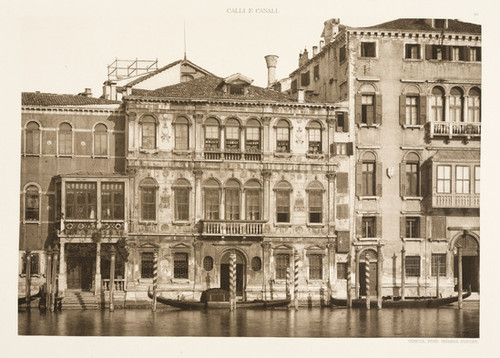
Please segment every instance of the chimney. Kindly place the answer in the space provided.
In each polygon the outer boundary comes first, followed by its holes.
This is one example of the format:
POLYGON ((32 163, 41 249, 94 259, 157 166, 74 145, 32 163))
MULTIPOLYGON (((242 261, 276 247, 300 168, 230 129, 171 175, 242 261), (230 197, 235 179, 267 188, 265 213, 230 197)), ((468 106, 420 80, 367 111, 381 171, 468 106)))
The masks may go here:
POLYGON ((92 89, 90 88, 86 88, 85 87, 84 96, 88 97, 92 97, 92 89))
POLYGON ((319 45, 319 51, 321 51, 324 45, 324 40, 320 40, 319 45))
POLYGON ((317 55, 318 51, 318 47, 317 46, 313 46, 312 48, 313 52, 313 56, 312 54, 313 57, 317 55))
POLYGON ((298 89, 298 100, 297 98, 299 104, 300 103, 304 103, 305 93, 304 94, 304 89, 298 89))
POLYGON ((112 100, 117 100, 116 86, 116 82, 110 81, 106 81, 103 85, 103 96, 105 99, 112 100))
POLYGON ((325 43, 328 43, 332 41, 338 33, 339 31, 340 18, 333 18, 324 22, 324 27, 322 35, 325 41, 325 43))
POLYGON ((305 63, 307 62, 309 58, 308 57, 308 52, 306 48, 305 48, 303 53, 300 55, 299 60, 299 67, 300 67, 305 63))
POLYGON ((269 87, 276 82, 276 69, 278 57, 277 55, 268 55, 264 57, 266 62, 268 73, 268 87, 269 87))

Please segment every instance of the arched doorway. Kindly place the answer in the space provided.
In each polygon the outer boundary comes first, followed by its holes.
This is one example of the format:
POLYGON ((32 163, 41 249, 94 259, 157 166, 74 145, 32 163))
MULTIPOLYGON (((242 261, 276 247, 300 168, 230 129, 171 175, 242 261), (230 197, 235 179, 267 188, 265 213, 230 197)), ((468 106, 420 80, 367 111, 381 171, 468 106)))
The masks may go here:
POLYGON ((366 287, 366 260, 368 255, 370 274, 370 287, 369 296, 377 296, 377 261, 378 257, 376 251, 372 249, 368 249, 361 252, 359 258, 359 265, 358 269, 359 275, 359 292, 360 296, 366 296, 367 292, 366 287))
MULTIPOLYGON (((476 238, 470 235, 463 235, 456 239, 454 246, 454 252, 457 253, 456 248, 459 244, 462 248, 462 277, 463 289, 467 291, 470 287, 473 292, 479 292, 479 244, 476 238)), ((458 255, 455 253, 454 262, 454 272, 455 282, 458 282, 458 255)), ((458 291, 458 283, 454 289, 458 291)))
MULTIPOLYGON (((245 256, 239 251, 235 249, 236 257, 236 286, 237 296, 243 296, 245 288, 246 264, 245 256)), ((222 289, 229 290, 230 288, 230 254, 232 250, 227 250, 223 255, 220 262, 220 286, 222 289)))

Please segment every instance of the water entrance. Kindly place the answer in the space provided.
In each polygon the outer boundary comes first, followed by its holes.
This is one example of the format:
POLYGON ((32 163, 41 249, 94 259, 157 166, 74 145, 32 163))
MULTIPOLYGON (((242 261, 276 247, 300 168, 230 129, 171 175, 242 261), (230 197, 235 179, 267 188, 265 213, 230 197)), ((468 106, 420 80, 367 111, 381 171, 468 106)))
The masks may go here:
MULTIPOLYGON (((246 265, 244 256, 238 251, 236 251, 236 286, 237 296, 243 296, 244 290, 245 282, 244 278, 246 265)), ((230 270, 230 250, 223 255, 221 260, 220 269, 220 286, 222 289, 229 290, 230 288, 230 278, 229 274, 230 270)))

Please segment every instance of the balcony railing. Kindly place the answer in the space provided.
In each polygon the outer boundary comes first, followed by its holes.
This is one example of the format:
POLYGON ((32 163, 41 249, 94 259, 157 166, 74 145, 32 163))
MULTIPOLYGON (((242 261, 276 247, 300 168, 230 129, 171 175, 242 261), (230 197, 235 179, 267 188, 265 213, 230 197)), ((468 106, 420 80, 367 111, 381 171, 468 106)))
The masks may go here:
POLYGON ((437 136, 445 136, 450 138, 455 137, 481 137, 481 122, 429 122, 429 132, 430 138, 437 136))
POLYGON ((209 151, 205 151, 204 154, 205 159, 210 160, 220 160, 221 158, 221 152, 209 151))
POLYGON ((435 193, 432 198, 432 206, 435 208, 480 208, 480 194, 439 194, 435 193))
POLYGON ((241 158, 241 153, 239 152, 233 152, 229 151, 224 153, 224 159, 229 160, 240 160, 241 158))
POLYGON ((61 231, 67 235, 78 236, 90 236, 94 234, 98 231, 104 236, 121 236, 126 229, 124 220, 102 220, 100 223, 96 220, 78 220, 66 219, 61 221, 61 231))
POLYGON ((202 235, 208 237, 212 236, 221 237, 231 236, 236 237, 258 237, 262 236, 263 232, 263 222, 239 221, 233 221, 229 222, 223 221, 203 221, 202 230, 202 235))
MULTIPOLYGON (((126 283, 125 279, 114 279, 114 291, 126 291, 126 283)), ((110 279, 102 279, 102 290, 105 291, 109 291, 110 289, 110 279)))

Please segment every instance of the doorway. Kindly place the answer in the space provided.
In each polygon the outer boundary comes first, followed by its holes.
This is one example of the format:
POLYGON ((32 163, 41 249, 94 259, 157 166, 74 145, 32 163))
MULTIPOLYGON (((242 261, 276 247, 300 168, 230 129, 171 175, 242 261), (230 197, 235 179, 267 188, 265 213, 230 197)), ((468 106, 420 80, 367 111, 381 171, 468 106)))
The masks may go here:
MULTIPOLYGON (((245 278, 246 264, 244 256, 240 252, 236 250, 236 292, 237 296, 244 296, 245 286, 245 278)), ((227 251, 222 257, 220 267, 220 288, 224 289, 229 291, 230 287, 230 251, 227 251)))
POLYGON ((81 290, 92 290, 95 270, 95 250, 94 245, 82 244, 67 244, 67 255, 66 259, 67 273, 67 285, 68 289, 81 290))
MULTIPOLYGON (((459 243, 462 248, 462 284, 463 290, 467 290, 471 289, 472 292, 479 292, 479 269, 480 265, 479 254, 479 245, 477 241, 474 237, 467 235, 465 238, 461 237, 455 242, 455 248, 459 243)), ((458 291, 458 258, 455 254, 454 261, 454 276, 456 284, 455 287, 455 291, 458 291)))
POLYGON ((370 281, 370 285, 369 296, 377 296, 377 253, 373 250, 365 250, 360 254, 359 263, 359 292, 360 296, 367 296, 366 283, 366 255, 370 256, 369 257, 370 281))

